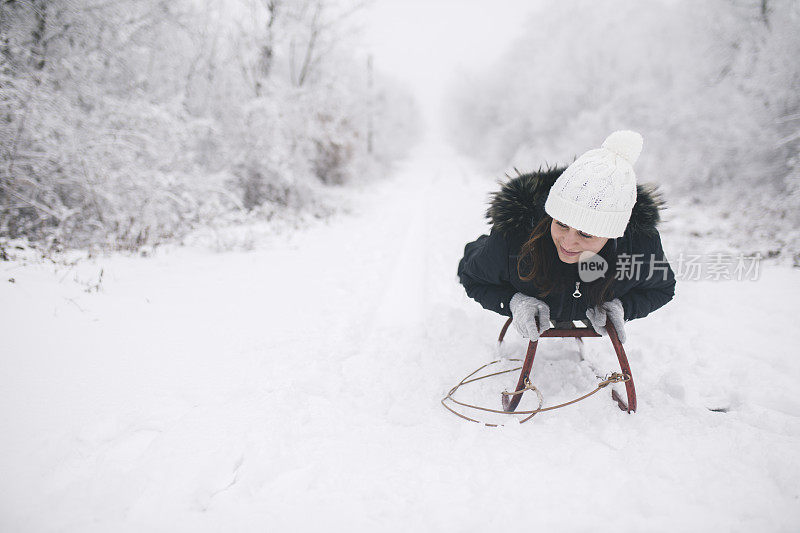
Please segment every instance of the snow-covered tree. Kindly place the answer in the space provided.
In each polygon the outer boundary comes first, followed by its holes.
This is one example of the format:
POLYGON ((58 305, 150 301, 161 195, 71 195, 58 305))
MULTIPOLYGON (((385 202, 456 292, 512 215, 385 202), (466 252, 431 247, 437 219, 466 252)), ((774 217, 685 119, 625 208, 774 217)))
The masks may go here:
MULTIPOLYGON (((365 66, 355 52, 356 36, 348 16, 361 4, 315 0, 231 0, 221 3, 208 0, 114 0, 106 3, 83 0, 37 0, 0 2, 0 101, 4 118, 0 126, 0 236, 25 236, 50 245, 101 245, 129 247, 170 239, 233 210, 258 211, 262 205, 299 209, 312 199, 315 185, 347 183, 361 172, 375 172, 378 158, 367 152, 365 106, 383 87, 368 88, 365 66)), ((410 129, 414 121, 406 119, 403 128, 410 129)))

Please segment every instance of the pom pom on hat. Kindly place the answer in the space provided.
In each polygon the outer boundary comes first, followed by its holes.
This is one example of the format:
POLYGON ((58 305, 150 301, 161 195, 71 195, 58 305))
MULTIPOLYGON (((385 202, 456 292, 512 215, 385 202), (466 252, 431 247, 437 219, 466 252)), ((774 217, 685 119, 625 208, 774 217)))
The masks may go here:
POLYGON ((639 133, 628 130, 622 130, 611 133, 602 144, 602 147, 611 151, 628 161, 629 165, 634 165, 642 151, 643 143, 643 138, 639 133))

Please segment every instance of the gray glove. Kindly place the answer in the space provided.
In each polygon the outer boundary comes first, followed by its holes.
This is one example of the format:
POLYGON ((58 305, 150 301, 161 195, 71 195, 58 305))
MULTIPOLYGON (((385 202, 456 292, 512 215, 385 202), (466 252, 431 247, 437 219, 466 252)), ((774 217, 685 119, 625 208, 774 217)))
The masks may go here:
POLYGON ((603 336, 607 335, 606 323, 609 318, 617 333, 620 342, 624 343, 626 339, 624 328, 624 309, 622 303, 618 297, 610 301, 602 303, 586 310, 586 316, 590 321, 595 331, 603 336))
POLYGON ((538 340, 540 334, 550 328, 550 310, 548 305, 544 302, 536 298, 518 292, 511 298, 509 306, 513 317, 513 324, 522 337, 527 338, 533 341, 538 340), (537 328, 536 318, 538 318, 539 327, 537 328))

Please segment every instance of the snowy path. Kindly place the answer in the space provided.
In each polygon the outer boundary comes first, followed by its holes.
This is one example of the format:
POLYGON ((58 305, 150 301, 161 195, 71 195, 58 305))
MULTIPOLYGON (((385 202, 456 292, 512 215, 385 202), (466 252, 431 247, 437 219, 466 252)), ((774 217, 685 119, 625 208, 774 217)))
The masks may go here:
MULTIPOLYGON (((800 297, 800 270, 763 267, 759 282, 679 282, 677 298, 649 318, 629 323, 627 349, 637 381, 640 413, 630 416, 618 410, 604 392, 556 413, 541 414, 528 424, 492 429, 462 421, 440 407, 441 395, 469 371, 496 357, 495 339, 503 320, 467 298, 454 275, 464 244, 486 230, 482 217, 491 183, 448 155, 421 153, 389 181, 368 188, 354 197, 354 213, 264 249, 219 255, 187 248, 147 259, 107 257, 79 272, 104 267, 102 291, 88 295, 70 272, 56 276, 45 267, 0 262, 0 531, 477 531, 518 529, 552 531, 797 531, 800 526, 800 364, 795 303, 800 297)), ((535 376, 549 404, 593 389, 592 366, 579 362, 572 342, 550 339, 537 359, 535 376)), ((610 344, 588 340, 587 359, 596 369, 615 370, 610 344)), ((513 386, 514 377, 475 389, 473 399, 500 403, 497 390, 513 386)), ((512 333, 507 353, 521 353, 525 344, 512 333)))

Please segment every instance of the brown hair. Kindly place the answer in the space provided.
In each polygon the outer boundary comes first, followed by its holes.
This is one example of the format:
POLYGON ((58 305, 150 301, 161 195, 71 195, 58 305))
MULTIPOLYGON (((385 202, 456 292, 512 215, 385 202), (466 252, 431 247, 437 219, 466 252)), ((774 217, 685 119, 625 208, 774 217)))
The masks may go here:
MULTIPOLYGON (((563 264, 558 257, 556 249, 550 234, 552 219, 549 215, 545 215, 533 229, 527 241, 522 245, 517 262, 517 273, 522 281, 533 281, 539 291, 541 296, 545 296, 554 291, 573 290, 574 279, 570 269, 563 268, 563 264)), ((616 256, 614 239, 610 239, 598 254, 608 263, 609 267, 604 276, 590 283, 583 285, 591 306, 614 299, 614 286, 616 270, 616 256)))

